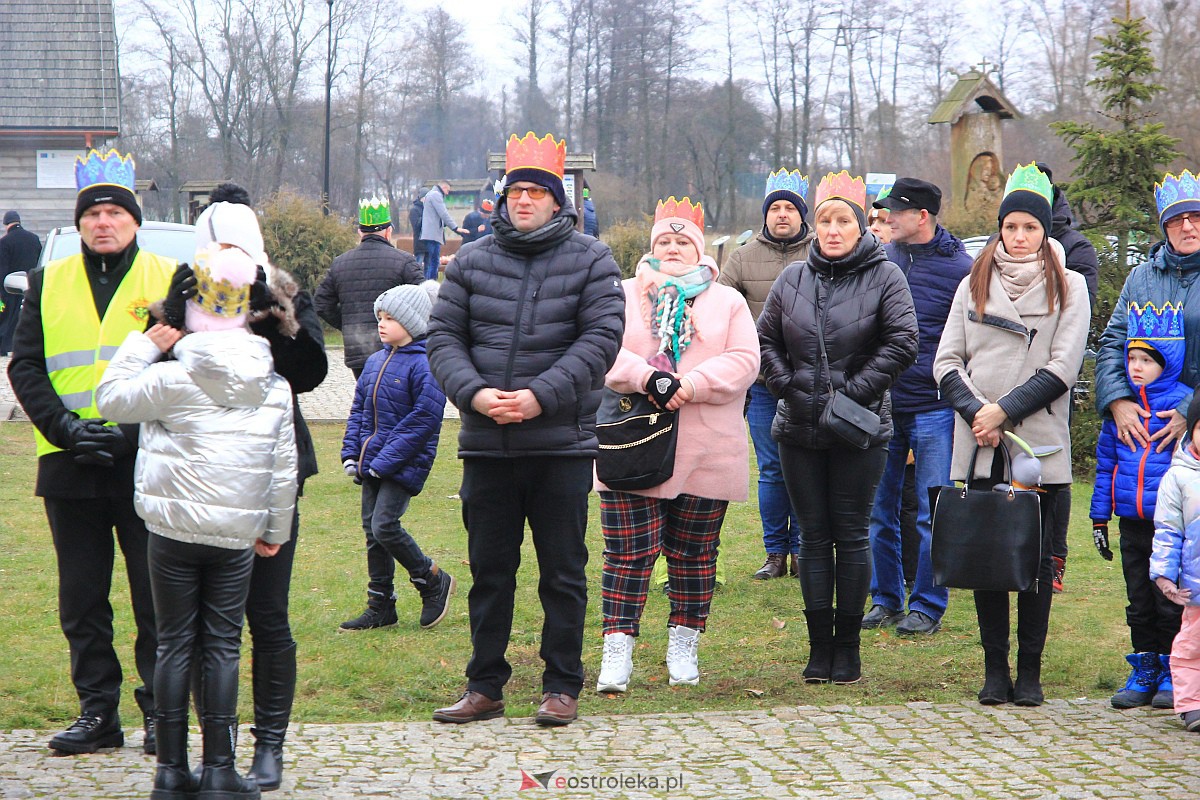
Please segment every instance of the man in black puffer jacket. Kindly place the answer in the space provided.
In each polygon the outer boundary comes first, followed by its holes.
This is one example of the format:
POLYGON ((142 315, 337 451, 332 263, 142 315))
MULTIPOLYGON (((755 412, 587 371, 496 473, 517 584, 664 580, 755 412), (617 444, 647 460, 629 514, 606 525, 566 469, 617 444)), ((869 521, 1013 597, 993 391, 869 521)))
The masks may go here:
POLYGON ((424 280, 422 268, 412 255, 393 246, 390 214, 387 219, 369 216, 370 207, 360 208, 360 245, 336 257, 316 293, 314 303, 320 318, 333 327, 342 331, 344 342, 344 361, 357 380, 368 357, 381 347, 374 309, 374 301, 386 290, 402 284, 418 284, 424 280))
POLYGON ((458 457, 464 460, 461 496, 473 584, 468 598, 473 652, 467 667, 467 690, 456 704, 433 712, 437 722, 465 723, 504 715, 503 688, 513 671, 505 658, 513 616, 515 581, 526 520, 531 530, 541 575, 539 593, 545 616, 541 640, 543 698, 535 720, 542 725, 566 725, 574 719, 584 676, 581 658, 586 602, 586 526, 593 462, 599 448, 594 426, 604 377, 619 353, 624 327, 624 300, 618 267, 606 245, 573 229, 578 215, 567 201, 561 179, 566 145, 529 134, 523 141, 513 136, 508 145, 506 186, 491 219, 494 235, 466 245, 449 265, 430 322, 427 346, 433 374, 462 415, 458 457))

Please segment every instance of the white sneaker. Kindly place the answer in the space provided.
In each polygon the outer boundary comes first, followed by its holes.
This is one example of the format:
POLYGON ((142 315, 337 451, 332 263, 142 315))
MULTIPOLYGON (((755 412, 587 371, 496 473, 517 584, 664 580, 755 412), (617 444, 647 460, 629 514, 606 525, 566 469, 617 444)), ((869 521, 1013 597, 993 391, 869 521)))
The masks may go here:
POLYGON ((698 644, 700 631, 683 626, 669 627, 669 641, 666 659, 669 673, 669 685, 697 685, 699 681, 698 658, 698 644))
POLYGON ((597 692, 625 692, 632 672, 632 656, 635 640, 633 636, 619 632, 604 635, 603 658, 596 688, 597 692))

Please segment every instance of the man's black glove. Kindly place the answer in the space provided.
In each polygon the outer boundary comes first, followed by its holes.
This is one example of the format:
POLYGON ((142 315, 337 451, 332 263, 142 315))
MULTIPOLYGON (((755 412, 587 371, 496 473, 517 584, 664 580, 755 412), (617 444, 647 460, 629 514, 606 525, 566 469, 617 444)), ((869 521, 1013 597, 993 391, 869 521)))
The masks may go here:
POLYGON ((251 285, 249 299, 251 312, 258 313, 267 311, 276 305, 275 297, 268 284, 264 266, 258 265, 255 282, 251 285))
POLYGON ((1103 521, 1094 521, 1092 530, 1094 543, 1099 554, 1107 561, 1113 561, 1114 555, 1109 545, 1108 528, 1108 523, 1103 521))
POLYGON ((103 419, 90 419, 80 421, 86 429, 71 448, 76 462, 81 464, 112 467, 116 459, 122 458, 132 452, 132 445, 118 426, 106 426, 103 419))
POLYGON ((656 370, 650 377, 645 387, 648 394, 656 406, 665 410, 668 403, 681 386, 680 381, 671 373, 661 370, 656 370))
POLYGON ((164 316, 164 323, 181 331, 185 331, 185 315, 186 301, 196 294, 197 281, 193 271, 187 263, 180 263, 173 276, 167 294, 162 303, 164 316))

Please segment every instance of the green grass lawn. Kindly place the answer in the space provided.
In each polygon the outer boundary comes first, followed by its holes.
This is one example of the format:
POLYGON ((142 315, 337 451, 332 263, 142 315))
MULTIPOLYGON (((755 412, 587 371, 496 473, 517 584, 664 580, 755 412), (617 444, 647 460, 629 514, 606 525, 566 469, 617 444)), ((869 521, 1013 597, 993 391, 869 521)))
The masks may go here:
MULTIPOLYGON (((646 609, 630 691, 624 696, 599 696, 592 690, 601 655, 599 583, 601 540, 594 496, 588 572, 590 596, 584 656, 588 676, 580 712, 586 714, 758 709, 787 705, 880 704, 973 700, 982 679, 982 658, 970 593, 955 590, 939 635, 905 641, 888 632, 863 632, 863 681, 854 686, 806 685, 799 678, 808 651, 798 582, 788 578, 765 582, 749 580, 764 558, 754 493, 749 503, 733 504, 725 524, 721 562, 728 581, 716 594, 708 630, 700 643, 701 683, 696 687, 668 687, 665 665, 667 599, 652 593, 646 609)), ((456 698, 464 685, 463 669, 470 653, 466 598, 470 582, 457 490, 461 474, 455 451, 458 423, 447 421, 435 469, 424 492, 414 501, 404 521, 423 549, 460 581, 448 618, 432 631, 418 629, 419 597, 405 582, 400 585, 399 627, 360 633, 338 633, 338 623, 359 613, 364 606, 366 575, 358 489, 338 468, 341 426, 313 425, 322 472, 307 484, 291 599, 292 621, 301 659, 295 717, 297 721, 334 722, 428 719, 432 709, 456 698)), ((32 493, 35 464, 30 426, 16 422, 0 425, 0 649, 0 728, 54 728, 78 712, 68 673, 68 652, 57 622, 55 561, 41 503, 32 493)), ((1103 562, 1092 548, 1087 514, 1090 486, 1076 484, 1066 593, 1055 598, 1043 675, 1048 698, 1106 697, 1124 682, 1128 637, 1124 622, 1124 591, 1119 562, 1103 562)), ((510 715, 531 714, 540 698, 540 608, 536 594, 537 562, 527 541, 519 581, 517 611, 509 653, 515 672, 506 692, 510 715)), ((133 714, 132 626, 124 575, 117 571, 113 591, 118 643, 127 672, 126 716, 133 714)), ((249 657, 243 659, 242 717, 250 719, 249 657)))

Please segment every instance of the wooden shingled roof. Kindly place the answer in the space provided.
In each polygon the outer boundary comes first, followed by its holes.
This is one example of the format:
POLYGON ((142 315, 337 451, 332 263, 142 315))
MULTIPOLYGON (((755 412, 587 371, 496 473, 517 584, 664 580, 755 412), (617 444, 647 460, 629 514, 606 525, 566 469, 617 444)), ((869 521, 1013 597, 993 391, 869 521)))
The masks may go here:
POLYGON ((113 0, 0 0, 0 134, 9 133, 82 131, 115 134, 119 131, 119 97, 113 0))
POLYGON ((928 119, 929 124, 944 123, 955 123, 964 113, 975 110, 976 105, 985 112, 996 113, 1001 119, 1020 118, 1020 114, 1003 93, 987 76, 976 69, 972 69, 960 77, 945 98, 934 110, 928 119))

